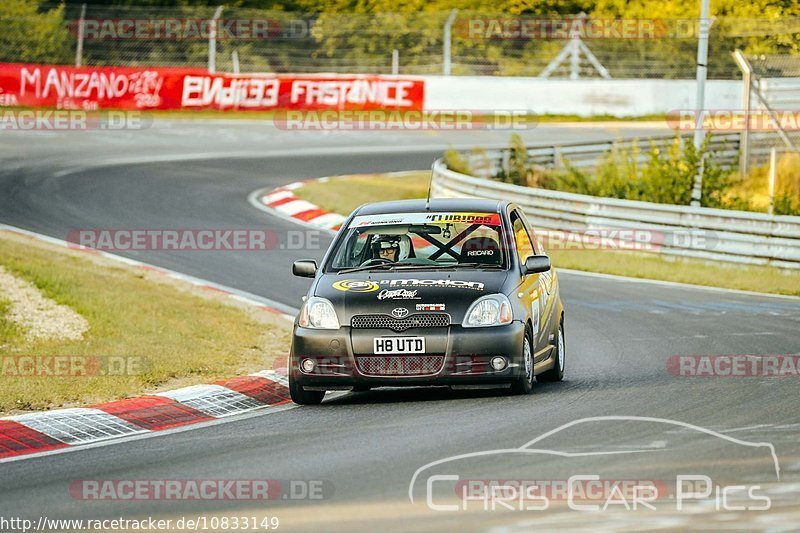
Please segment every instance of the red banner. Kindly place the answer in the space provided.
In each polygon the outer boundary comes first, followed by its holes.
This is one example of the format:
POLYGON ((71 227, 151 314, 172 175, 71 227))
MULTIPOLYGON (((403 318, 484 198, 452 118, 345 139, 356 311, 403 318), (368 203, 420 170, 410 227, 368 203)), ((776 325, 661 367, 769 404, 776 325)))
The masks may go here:
POLYGON ((425 82, 421 79, 371 75, 341 75, 209 74, 205 69, 187 68, 83 67, 0 63, 0 106, 44 107, 87 110, 108 109, 138 110, 159 109, 269 110, 276 109, 392 109, 423 110, 425 82))

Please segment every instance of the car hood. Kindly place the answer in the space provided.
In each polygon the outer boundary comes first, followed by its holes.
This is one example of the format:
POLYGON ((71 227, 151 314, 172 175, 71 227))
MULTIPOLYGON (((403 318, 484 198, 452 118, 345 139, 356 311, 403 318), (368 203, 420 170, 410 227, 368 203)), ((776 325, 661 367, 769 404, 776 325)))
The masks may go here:
POLYGON ((353 315, 366 314, 390 314, 397 308, 408 310, 407 315, 431 312, 444 312, 449 314, 453 323, 460 323, 470 305, 479 297, 500 292, 508 275, 507 271, 461 271, 372 272, 368 273, 326 274, 319 279, 314 295, 331 300, 341 324, 348 326, 353 315))

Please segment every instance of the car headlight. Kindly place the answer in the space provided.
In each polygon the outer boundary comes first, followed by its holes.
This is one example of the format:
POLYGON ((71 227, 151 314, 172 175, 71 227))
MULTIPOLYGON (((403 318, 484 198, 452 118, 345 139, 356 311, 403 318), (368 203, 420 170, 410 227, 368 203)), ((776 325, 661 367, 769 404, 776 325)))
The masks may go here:
POLYGON ((324 298, 316 297, 310 297, 304 304, 301 310, 298 322, 299 327, 315 329, 339 329, 340 325, 334 308, 330 301, 324 298))
POLYGON ((464 327, 486 327, 503 325, 508 324, 513 320, 511 305, 507 297, 502 294, 486 295, 478 299, 469 307, 462 325, 464 327))

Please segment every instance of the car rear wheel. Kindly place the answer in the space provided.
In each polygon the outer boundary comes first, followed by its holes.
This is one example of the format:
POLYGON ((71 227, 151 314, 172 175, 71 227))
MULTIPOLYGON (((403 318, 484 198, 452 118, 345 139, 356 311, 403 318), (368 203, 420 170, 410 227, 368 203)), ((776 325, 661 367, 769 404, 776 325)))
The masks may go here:
POLYGON ((533 389, 533 361, 532 340, 533 336, 529 325, 525 331, 525 336, 522 351, 522 355, 520 363, 522 366, 520 376, 512 384, 512 391, 517 394, 530 394, 533 389))
POLYGON ((541 374, 537 378, 538 380, 546 382, 558 382, 563 380, 565 364, 565 348, 563 320, 558 329, 556 348, 554 352, 555 362, 553 368, 541 374))
POLYGON ((290 372, 289 381, 289 388, 291 400, 296 404, 305 405, 316 405, 321 403, 324 397, 325 393, 324 391, 305 391, 302 386, 296 382, 291 373, 290 372))

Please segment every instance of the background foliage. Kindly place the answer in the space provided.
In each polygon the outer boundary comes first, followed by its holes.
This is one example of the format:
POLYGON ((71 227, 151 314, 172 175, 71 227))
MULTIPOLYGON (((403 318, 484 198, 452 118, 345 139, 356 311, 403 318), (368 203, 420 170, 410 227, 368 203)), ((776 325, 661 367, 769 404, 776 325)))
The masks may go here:
MULTIPOLYGON (((230 68, 229 55, 234 48, 241 57, 242 70, 364 72, 389 72, 393 50, 399 50, 401 73, 440 73, 442 60, 442 26, 451 9, 460 9, 453 33, 453 74, 537 75, 567 43, 563 40, 535 38, 477 38, 466 30, 474 17, 505 19, 516 17, 557 17, 585 13, 592 19, 660 19, 673 28, 681 19, 693 23, 698 15, 697 0, 562 0, 523 1, 453 0, 234 0, 225 2, 224 18, 305 19, 310 30, 300 38, 272 38, 265 42, 243 40, 220 41, 218 69, 230 68)), ((800 3, 795 0, 712 0, 711 7, 715 21, 711 30, 709 77, 714 78, 739 77, 730 53, 737 47, 749 54, 800 54, 800 3)), ((0 60, 69 63, 75 55, 75 31, 67 26, 78 19, 82 2, 71 0, 61 5, 30 0, 6 0, 0 4, 0 60)), ((653 39, 589 39, 585 42, 615 77, 685 78, 693 76, 696 35, 682 35, 653 39)), ((86 42, 86 64, 204 65, 207 60, 207 44, 201 40, 123 42, 119 40, 86 42)), ((210 18, 222 0, 120 0, 88 4, 88 18, 168 17, 185 18, 210 18)), ((598 75, 587 67, 582 75, 598 75)))

